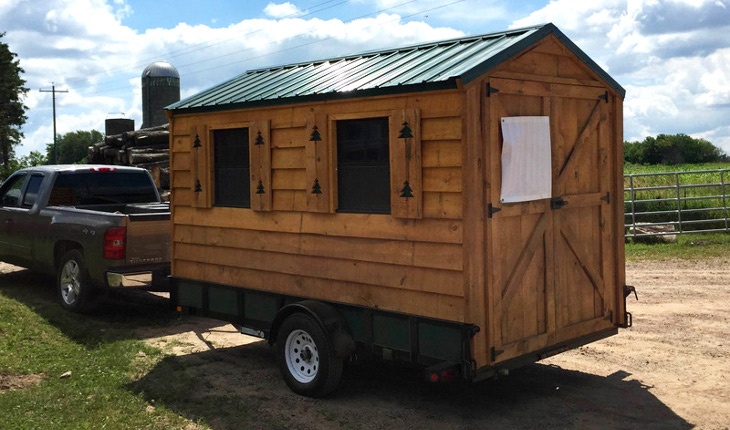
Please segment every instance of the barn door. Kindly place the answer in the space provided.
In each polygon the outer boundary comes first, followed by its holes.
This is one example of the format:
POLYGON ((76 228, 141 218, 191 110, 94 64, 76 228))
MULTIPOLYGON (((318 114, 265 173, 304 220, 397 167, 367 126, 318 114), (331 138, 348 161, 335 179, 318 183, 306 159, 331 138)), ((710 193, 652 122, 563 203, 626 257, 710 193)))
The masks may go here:
POLYGON ((615 282, 613 278, 615 267, 612 251, 613 224, 610 219, 610 185, 614 164, 609 152, 608 104, 589 89, 573 96, 556 98, 551 103, 551 116, 555 117, 556 143, 553 147, 552 155, 554 169, 553 194, 560 197, 561 202, 553 212, 555 247, 555 271, 557 332, 556 341, 571 339, 613 325, 615 282))
POLYGON ((508 116, 549 116, 551 135, 552 199, 506 204, 500 204, 502 139, 500 126, 490 128, 490 188, 489 229, 491 248, 488 256, 491 260, 489 306, 493 322, 490 333, 492 361, 499 362, 548 347, 563 339, 573 338, 612 324, 610 318, 613 300, 603 279, 609 279, 613 263, 604 257, 610 255, 609 214, 607 193, 612 169, 608 155, 607 112, 604 100, 598 98, 605 89, 502 79, 490 79, 490 124, 500 124, 500 118, 508 116))

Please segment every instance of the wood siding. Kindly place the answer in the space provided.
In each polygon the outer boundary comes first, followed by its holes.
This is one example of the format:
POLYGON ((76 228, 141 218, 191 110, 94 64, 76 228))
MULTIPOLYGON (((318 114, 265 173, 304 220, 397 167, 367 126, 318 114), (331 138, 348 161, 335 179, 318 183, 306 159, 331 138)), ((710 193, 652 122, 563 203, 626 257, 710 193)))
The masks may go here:
POLYGON ((458 90, 436 93, 318 104, 175 116, 171 136, 173 223, 173 276, 366 306, 463 322, 465 317, 464 306, 462 207, 462 98, 458 90), (389 215, 336 213, 336 185, 334 137, 330 131, 338 119, 375 117, 390 116, 391 140, 397 139, 402 123, 408 120, 415 137, 407 140, 406 160, 400 152, 395 159, 397 174, 392 181, 399 184, 408 179, 416 198, 393 205, 395 214, 389 215), (266 212, 266 199, 254 205, 256 185, 251 183, 252 209, 231 208, 196 202, 215 202, 212 190, 213 167, 209 157, 206 164, 198 160, 210 151, 192 149, 191 131, 235 127, 248 127, 252 141, 260 128, 268 139, 262 147, 270 147, 270 158, 259 153, 251 157, 252 177, 268 179, 261 167, 270 165, 271 212, 266 212), (207 169, 211 176, 197 194, 194 187, 200 171, 207 169), (321 141, 311 140, 315 124, 321 141), (322 194, 312 193, 316 179, 322 194))

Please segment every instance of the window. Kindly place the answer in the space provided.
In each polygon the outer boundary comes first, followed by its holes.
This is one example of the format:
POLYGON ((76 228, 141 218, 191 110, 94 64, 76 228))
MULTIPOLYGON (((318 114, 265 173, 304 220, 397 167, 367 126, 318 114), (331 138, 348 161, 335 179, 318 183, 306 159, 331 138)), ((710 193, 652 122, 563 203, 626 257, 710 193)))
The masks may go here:
POLYGON ((338 195, 338 212, 390 214, 390 176, 389 153, 389 121, 386 117, 337 121, 336 127, 337 131, 338 195))
POLYGON ((41 184, 43 180, 43 176, 39 174, 35 174, 30 177, 24 196, 23 201, 23 206, 29 208, 33 206, 36 201, 39 189, 41 184))
POLYGON ((235 129, 214 130, 214 156, 215 206, 250 208, 250 177, 249 154, 249 137, 248 128, 239 128, 235 129))
POLYGON ((25 178, 25 174, 20 174, 13 177, 4 183, 1 190, 0 203, 2 206, 9 207, 19 207, 21 191, 25 178))
POLYGON ((104 172, 90 171, 84 172, 78 171, 60 172, 56 179, 49 197, 48 206, 68 206, 117 203, 149 203, 158 201, 158 197, 153 183, 146 172, 114 171, 104 172))

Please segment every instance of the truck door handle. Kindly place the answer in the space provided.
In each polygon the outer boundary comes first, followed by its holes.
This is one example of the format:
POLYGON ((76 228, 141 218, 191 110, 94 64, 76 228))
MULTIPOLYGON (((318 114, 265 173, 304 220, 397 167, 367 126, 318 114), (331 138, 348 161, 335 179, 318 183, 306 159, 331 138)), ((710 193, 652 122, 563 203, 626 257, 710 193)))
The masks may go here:
POLYGON ((556 197, 551 199, 551 209, 556 210, 556 209, 560 209, 568 204, 568 201, 566 201, 561 197, 556 197))

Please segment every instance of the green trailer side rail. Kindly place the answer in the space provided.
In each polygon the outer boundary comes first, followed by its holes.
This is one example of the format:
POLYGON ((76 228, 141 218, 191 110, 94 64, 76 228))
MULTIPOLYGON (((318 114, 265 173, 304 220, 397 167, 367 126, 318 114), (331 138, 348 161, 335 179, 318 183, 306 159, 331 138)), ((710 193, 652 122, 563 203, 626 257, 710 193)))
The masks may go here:
MULTIPOLYGON (((471 351, 471 337, 480 330, 475 325, 442 320, 341 303, 321 301, 337 310, 345 320, 356 346, 356 359, 392 360, 409 363, 426 368, 449 366, 458 366, 463 377, 470 380, 474 377, 476 370, 471 351)), ((171 281, 171 305, 186 314, 197 315, 227 321, 239 327, 242 333, 266 339, 271 343, 275 340, 271 333, 271 327, 279 311, 287 305, 311 299, 246 288, 173 277, 171 281)))
MULTIPOLYGON (((471 350, 471 338, 480 330, 476 325, 442 320, 335 302, 319 301, 332 307, 342 315, 356 346, 354 358, 381 361, 399 361, 425 368, 427 374, 434 370, 458 367, 462 378, 474 382, 492 377, 574 348, 614 335, 619 331, 616 327, 559 343, 542 350, 532 352, 498 364, 477 369, 471 350)), ((229 322, 237 326, 242 333, 265 339, 272 343, 276 337, 271 335, 271 328, 280 310, 289 305, 311 299, 247 288, 171 277, 171 305, 185 314, 202 316, 229 322)))

